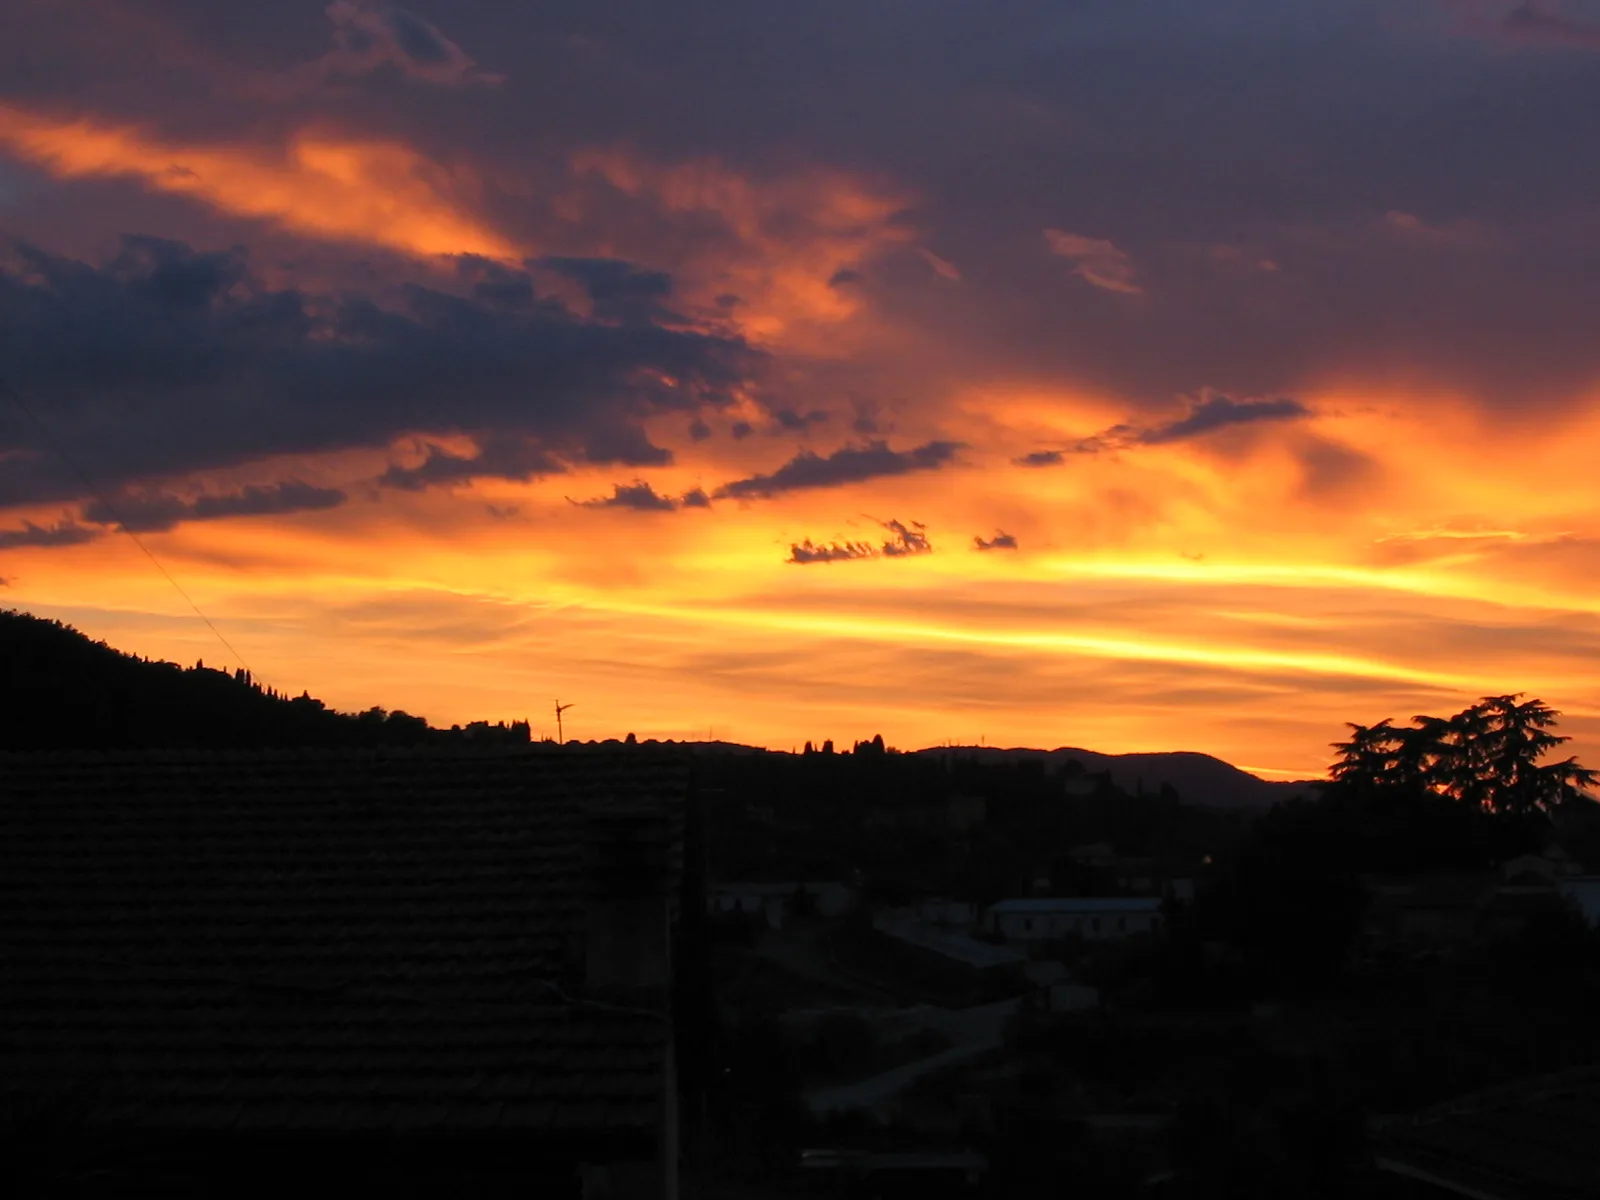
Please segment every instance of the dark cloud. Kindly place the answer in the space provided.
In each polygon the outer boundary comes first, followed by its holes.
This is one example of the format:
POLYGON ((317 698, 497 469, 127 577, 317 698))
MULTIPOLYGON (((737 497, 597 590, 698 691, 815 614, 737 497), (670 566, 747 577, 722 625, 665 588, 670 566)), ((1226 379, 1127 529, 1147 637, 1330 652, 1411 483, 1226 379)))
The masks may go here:
POLYGON ((674 511, 678 504, 671 498, 657 494, 648 482, 636 480, 632 485, 613 485, 613 494, 608 497, 598 497, 583 501, 572 500, 569 496, 569 502, 580 507, 597 508, 614 508, 645 512, 657 512, 674 511))
POLYGON ((787 562, 802 565, 883 557, 901 558, 931 553, 933 549, 923 522, 907 522, 891 519, 878 522, 889 536, 876 547, 865 541, 817 543, 808 538, 799 543, 792 544, 787 562))
POLYGON ((44 527, 25 520, 20 529, 0 529, 0 550, 45 547, 62 547, 83 544, 100 536, 100 531, 84 527, 69 519, 63 519, 53 526, 44 527))
POLYGON ((1014 536, 998 530, 992 539, 985 539, 981 536, 974 536, 974 549, 983 552, 999 550, 1015 550, 1019 549, 1018 541, 1014 536))
POLYGON ((881 432, 878 418, 880 407, 875 401, 856 399, 851 402, 855 415, 851 429, 858 434, 871 435, 881 432))
MULTIPOLYGON (((470 285, 473 298, 491 307, 525 309, 534 304, 535 292, 531 275, 478 255, 460 255, 456 261, 458 273, 470 285)), ((554 313, 560 311, 560 305, 553 301, 545 301, 554 313)))
POLYGON ((568 468, 534 441, 520 438, 493 437, 480 440, 478 451, 469 455, 459 455, 431 444, 423 461, 414 467, 392 466, 380 476, 378 482, 382 485, 408 491, 422 491, 434 486, 447 488, 466 484, 477 478, 495 478, 518 482, 564 473, 568 468))
POLYGON ((736 440, 742 440, 750 436, 753 432, 753 426, 748 422, 742 420, 734 422, 730 428, 731 436, 736 440))
POLYGON ((841 268, 832 275, 828 282, 830 287, 838 288, 861 284, 864 280, 864 276, 860 271, 849 268, 841 268))
POLYGON ((1161 445, 1198 438, 1221 429, 1270 421, 1283 421, 1308 418, 1312 411, 1297 401, 1289 398, 1237 401, 1225 396, 1207 392, 1191 405, 1189 413, 1176 421, 1142 428, 1126 423, 1111 426, 1097 434, 1078 440, 1068 447, 1035 451, 1012 460, 1015 465, 1026 467, 1047 467, 1061 465, 1069 455, 1094 454, 1143 446, 1161 445))
POLYGON ((1059 465, 1064 461, 1066 452, 1062 450, 1039 450, 1013 459, 1014 465, 1033 468, 1047 467, 1059 465))
POLYGON ((882 553, 889 557, 903 557, 928 553, 932 552, 933 548, 926 533, 926 526, 920 522, 912 522, 908 525, 897 520, 892 519, 882 523, 884 527, 892 536, 882 544, 882 553))
POLYGON ((670 465, 673 461, 673 454, 669 449, 654 445, 643 430, 635 424, 606 425, 590 431, 583 441, 583 455, 588 462, 598 465, 617 465, 641 467, 670 465))
POLYGON ((569 498, 569 502, 580 507, 622 509, 642 512, 668 512, 683 508, 710 508, 710 499, 702 489, 696 488, 675 499, 656 492, 651 484, 637 479, 631 485, 613 485, 613 495, 580 501, 569 498))
POLYGON ((235 492, 201 495, 190 499, 162 490, 143 490, 124 493, 111 502, 98 497, 83 506, 82 518, 99 525, 120 525, 131 532, 159 532, 169 530, 182 522, 210 520, 241 516, 278 515, 297 512, 329 510, 342 504, 349 498, 343 490, 317 487, 293 480, 267 486, 252 485, 235 492))
MULTIPOLYGON (((433 449, 421 466, 394 468, 383 482, 414 488, 492 475, 518 480, 555 472, 565 460, 645 466, 668 462, 669 452, 648 442, 641 421, 675 410, 694 417, 729 404, 760 359, 735 339, 645 324, 613 325, 584 319, 547 300, 522 303, 518 280, 469 264, 464 284, 491 286, 490 297, 406 284, 383 307, 366 297, 271 288, 251 273, 243 251, 199 252, 182 243, 131 236, 112 260, 98 267, 18 242, 0 248, 0 354, 14 382, 99 486, 115 494, 132 484, 236 465, 269 456, 388 446, 400 437, 466 436, 478 447, 470 457, 433 449)), ((0 506, 81 496, 83 489, 49 445, 17 426, 0 428, 0 506)))
POLYGON ((593 315, 597 320, 642 324, 681 320, 663 304, 674 292, 673 278, 665 272, 641 268, 627 261, 604 258, 547 257, 528 264, 545 268, 581 285, 589 295, 593 315))
POLYGON ((286 87, 290 93, 314 89, 330 81, 359 76, 386 69, 412 80, 448 86, 499 84, 504 77, 482 70, 465 52, 425 19, 399 7, 338 0, 325 10, 334 27, 335 49, 316 61, 299 68, 286 87))
POLYGON ((830 414, 822 410, 812 410, 803 414, 792 409, 787 408, 774 411, 773 418, 783 430, 804 432, 814 425, 825 423, 829 418, 830 414))
POLYGON ((939 469, 952 461, 961 444, 947 441, 933 441, 907 451, 892 451, 885 441, 873 441, 859 447, 845 447, 825 457, 805 449, 773 473, 735 481, 716 489, 716 497, 740 499, 766 498, 793 491, 839 486, 919 471, 939 469))
POLYGON ((1136 440, 1144 445, 1158 445, 1200 436, 1221 428, 1264 421, 1278 421, 1304 418, 1311 415, 1310 410, 1298 401, 1289 398, 1237 401, 1222 395, 1207 395, 1192 406, 1191 412, 1180 420, 1139 433, 1136 440))
POLYGON ((689 431, 690 438, 697 442, 706 440, 711 437, 712 433, 711 427, 701 418, 696 417, 690 424, 689 431))
POLYGON ((826 543, 822 544, 813 543, 809 538, 791 546, 787 562, 802 565, 870 558, 877 554, 870 544, 863 542, 826 543))
MULTIPOLYGON (((717 209, 759 209, 779 187, 783 154, 844 169, 862 163, 919 201, 914 226, 966 272, 963 287, 930 287, 926 272, 866 266, 875 300, 922 333, 927 353, 892 364, 900 385, 949 391, 1005 373, 1122 397, 1168 397, 1209 379, 1231 395, 1295 395, 1333 377, 1356 385, 1402 379, 1518 410, 1571 402, 1594 378, 1592 314, 1600 303, 1591 198, 1600 192, 1600 157, 1586 152, 1600 83, 1586 54, 1489 53, 1429 21, 1396 20, 1393 0, 1239 0, 1169 12, 1136 5, 889 6, 881 12, 834 0, 785 8, 709 0, 688 12, 650 12, 632 0, 546 6, 434 6, 451 40, 516 71, 498 90, 371 86, 325 89, 326 114, 246 105, 216 82, 315 56, 327 28, 323 0, 254 7, 214 0, 169 0, 140 7, 163 14, 157 33, 52 13, 62 6, 13 4, 21 30, 0 45, 8 102, 117 119, 212 145, 316 115, 377 143, 404 142, 442 167, 487 175, 483 212, 519 243, 688 264, 713 243, 711 294, 760 289, 750 275, 715 273, 739 235, 717 209), (692 192, 691 164, 718 162, 740 182, 728 193, 689 195, 674 212, 643 219, 623 204, 591 219, 552 212, 562 187, 499 188, 585 147, 627 145, 648 162, 683 165, 692 192), (1392 209, 1482 228, 1495 238, 1494 252, 1410 254, 1373 232, 1374 217, 1392 209), (1118 266, 1121 252, 1143 297, 1114 297, 1070 273, 1118 266), (1278 271, 1224 269, 1211 251, 1240 246, 1278 271), (1049 254, 1043 230, 1068 234, 1065 257, 1049 254)), ((376 71, 422 79, 446 38, 367 18, 350 5, 349 76, 376 71)), ((1588 24, 1571 3, 1470 0, 1500 32, 1546 46, 1588 44, 1588 24)), ((815 286, 859 266, 853 254, 819 263, 815 286)), ((182 202, 143 198, 141 210, 174 214, 165 229, 183 228, 182 202)), ((61 230, 50 213, 47 192, 32 227, 61 230)), ((61 187, 87 196, 99 183, 61 187)))

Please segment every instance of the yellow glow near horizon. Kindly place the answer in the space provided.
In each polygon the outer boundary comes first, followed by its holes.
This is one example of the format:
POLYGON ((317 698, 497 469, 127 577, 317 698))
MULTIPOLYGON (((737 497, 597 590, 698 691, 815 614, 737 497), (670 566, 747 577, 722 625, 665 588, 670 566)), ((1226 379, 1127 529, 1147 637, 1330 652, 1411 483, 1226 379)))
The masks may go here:
MULTIPOLYGON (((442 723, 539 715, 554 695, 580 701, 576 736, 719 736, 774 747, 879 734, 904 747, 977 739, 1104 750, 1201 749, 1267 775, 1318 774, 1344 723, 1454 709, 1495 690, 1529 690, 1566 712, 1571 752, 1600 763, 1600 488, 1591 461, 1600 439, 1600 394, 1578 397, 1531 428, 1447 389, 1367 387, 1357 375, 1301 388, 1302 419, 1243 423, 1188 439, 1109 439, 1101 453, 1071 453, 1082 437, 1158 426, 1187 411, 1183 397, 1158 410, 1072 379, 1026 378, 998 360, 940 379, 943 327, 926 329, 838 276, 901 256, 915 266, 918 234, 900 216, 916 198, 893 182, 812 163, 765 178, 710 157, 661 162, 622 148, 577 149, 540 199, 567 251, 630 259, 666 271, 698 327, 742 333, 771 358, 775 380, 740 381, 712 439, 693 440, 684 411, 645 422, 674 461, 658 468, 581 469, 530 483, 483 480, 452 492, 400 493, 373 483, 414 438, 164 482, 194 492, 298 477, 349 491, 350 502, 321 513, 189 523, 145 541, 266 682, 347 708, 401 707, 442 723), (822 455, 870 434, 904 450, 937 437, 966 447, 942 468, 660 514, 589 505, 637 478, 669 498, 775 470, 805 446, 822 455), (929 556, 802 566, 784 560, 800 540, 882 543, 888 519, 925 522, 936 550, 929 556), (915 394, 916 402, 857 432, 848 409, 859 379, 867 399, 915 394), (778 400, 835 414, 805 438, 774 435, 778 400), (1021 549, 979 552, 972 541, 1003 529, 1021 549), (1042 450, 1062 450, 1063 463, 1031 470, 1014 463, 1042 450)), ((190 203, 338 247, 519 259, 545 231, 512 235, 487 217, 480 171, 430 160, 406 142, 307 125, 293 136, 191 145, 115 118, 64 118, 0 104, 0 147, 60 181, 128 178, 187 213, 190 203)), ((127 651, 189 661, 222 655, 211 636, 128 539, 108 534, 78 547, 11 547, 0 562, 5 602, 65 619, 127 651)), ((927 277, 936 298, 975 284, 980 264, 927 277)), ((60 506, 7 513, 3 528, 60 519, 60 506)), ((468 452, 473 435, 408 431, 468 452)))

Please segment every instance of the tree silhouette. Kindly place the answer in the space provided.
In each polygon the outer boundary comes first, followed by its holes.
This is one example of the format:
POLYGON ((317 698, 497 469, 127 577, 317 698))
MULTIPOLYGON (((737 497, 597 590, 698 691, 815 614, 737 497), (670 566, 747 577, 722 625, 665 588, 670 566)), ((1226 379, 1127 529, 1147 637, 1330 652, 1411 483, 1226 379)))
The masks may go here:
POLYGON ((1538 699, 1518 703, 1522 693, 1490 697, 1448 718, 1413 716, 1411 728, 1396 727, 1389 718, 1369 727, 1349 722, 1350 740, 1332 744, 1340 756, 1329 770, 1335 787, 1364 794, 1424 791, 1456 801, 1474 811, 1521 818, 1551 815, 1564 806, 1593 800, 1586 792, 1600 780, 1600 773, 1583 768, 1575 758, 1541 765, 1539 759, 1571 738, 1549 732, 1561 714, 1538 699))
POLYGON ((474 723, 463 730, 435 730, 421 717, 375 706, 360 714, 339 713, 305 692, 291 699, 264 685, 242 666, 231 671, 207 668, 202 661, 189 668, 121 653, 63 624, 12 610, 0 611, 0 750, 314 747, 408 745, 455 739, 517 744, 528 742, 528 723, 474 723))

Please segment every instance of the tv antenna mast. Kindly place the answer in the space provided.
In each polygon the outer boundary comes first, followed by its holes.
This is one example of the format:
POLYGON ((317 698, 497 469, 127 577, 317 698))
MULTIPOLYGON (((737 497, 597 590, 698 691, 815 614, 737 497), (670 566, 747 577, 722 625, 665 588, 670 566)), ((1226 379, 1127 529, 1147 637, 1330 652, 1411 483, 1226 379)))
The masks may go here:
POLYGON ((558 736, 557 740, 558 744, 564 744, 564 736, 562 720, 564 712, 574 706, 575 701, 564 705, 557 699, 554 706, 558 729, 558 736))

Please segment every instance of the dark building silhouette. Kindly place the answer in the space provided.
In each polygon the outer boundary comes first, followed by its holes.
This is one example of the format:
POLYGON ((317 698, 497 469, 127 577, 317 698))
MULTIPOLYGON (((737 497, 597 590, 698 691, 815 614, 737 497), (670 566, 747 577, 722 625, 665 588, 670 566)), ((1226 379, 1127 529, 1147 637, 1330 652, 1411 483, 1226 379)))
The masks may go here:
POLYGON ((678 1060, 703 1079, 698 1047, 674 1023, 673 996, 682 994, 680 918, 700 882, 684 875, 690 777, 687 758, 667 754, 448 748, 229 753, 173 752, 0 755, 0 1078, 12 1139, 8 1165, 35 1194, 279 1195, 310 1188, 385 1195, 675 1196, 679 1131, 678 1060))

